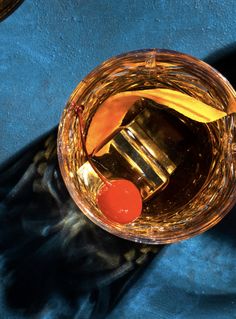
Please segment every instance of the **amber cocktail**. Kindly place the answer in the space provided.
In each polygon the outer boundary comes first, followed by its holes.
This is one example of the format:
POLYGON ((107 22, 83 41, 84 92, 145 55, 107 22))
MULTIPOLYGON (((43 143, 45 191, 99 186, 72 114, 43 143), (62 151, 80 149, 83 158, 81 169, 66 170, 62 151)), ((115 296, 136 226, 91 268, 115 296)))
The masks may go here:
MULTIPOLYGON (((185 239, 205 231, 221 220, 235 203, 235 115, 227 115, 230 102, 235 99, 235 92, 225 78, 207 64, 190 56, 176 52, 156 49, 131 52, 110 59, 97 68, 81 81, 71 96, 64 111, 59 127, 58 144, 58 154, 61 171, 67 187, 72 197, 84 214, 101 227, 114 234, 127 239, 147 243, 167 243, 185 239), (109 180, 123 179, 131 181, 139 190, 142 201, 142 211, 139 217, 127 223, 120 222, 106 216, 99 207, 97 197, 102 181, 94 169, 94 164, 99 172, 109 180), (153 89, 164 94, 173 92, 191 99, 196 101, 191 110, 192 114, 198 113, 198 102, 208 106, 217 111, 225 112, 226 115, 216 120, 204 121, 205 113, 201 112, 202 122, 194 119, 169 104, 162 99, 154 99, 139 92, 152 92, 153 89), (80 123, 76 108, 83 104, 82 120, 85 145, 82 143, 80 123), (110 98, 123 95, 122 99, 112 99, 110 98)), ((183 110, 189 106, 185 103, 183 110)))

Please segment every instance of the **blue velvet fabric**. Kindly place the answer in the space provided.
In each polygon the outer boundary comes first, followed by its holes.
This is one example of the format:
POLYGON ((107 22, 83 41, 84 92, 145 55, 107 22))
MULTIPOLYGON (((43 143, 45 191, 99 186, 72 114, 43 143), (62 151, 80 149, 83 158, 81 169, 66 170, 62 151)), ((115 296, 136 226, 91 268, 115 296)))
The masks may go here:
MULTIPOLYGON (((236 5, 234 0, 223 1, 197 0, 67 0, 27 0, 17 10, 0 25, 1 62, 0 67, 0 162, 4 161, 18 150, 40 135, 44 133, 57 123, 67 99, 78 82, 93 68, 108 58, 119 53, 135 49, 155 47, 172 49, 188 53, 202 59, 223 54, 235 46, 236 23, 236 5)), ((157 256, 108 317, 108 319, 124 319, 129 318, 170 319, 227 319, 236 318, 236 211, 232 211, 218 226, 204 234, 189 240, 168 246, 157 256)), ((0 295, 0 318, 19 319, 24 317, 20 314, 7 313, 0 295)), ((56 316, 50 310, 41 315, 40 319, 59 318, 60 306, 66 307, 59 300, 55 300, 55 307, 59 309, 56 316)), ((63 308, 61 313, 67 312, 63 308)))

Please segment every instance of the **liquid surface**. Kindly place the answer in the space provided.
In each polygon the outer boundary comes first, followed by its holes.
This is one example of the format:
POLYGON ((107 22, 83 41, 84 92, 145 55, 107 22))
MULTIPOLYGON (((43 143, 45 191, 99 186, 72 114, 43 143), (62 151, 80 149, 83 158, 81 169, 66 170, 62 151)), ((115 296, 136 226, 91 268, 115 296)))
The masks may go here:
MULTIPOLYGON (((209 132, 208 125, 193 121, 172 110, 168 110, 160 105, 148 99, 143 99, 136 102, 133 106, 125 115, 122 120, 121 127, 98 148, 93 157, 94 162, 98 169, 109 179, 123 178, 132 181, 140 190, 144 200, 142 217, 148 218, 155 214, 168 217, 169 214, 173 214, 184 205, 188 203, 200 190, 206 180, 212 160, 212 147, 209 132), (126 136, 130 131, 134 137, 130 138, 126 136), (148 146, 150 148, 147 153, 148 146)), ((83 167, 83 176, 86 175, 87 185, 94 193, 98 190, 100 183, 99 179, 94 178, 94 172, 88 166, 85 170, 83 167)), ((104 113, 104 124, 107 119, 104 113)))

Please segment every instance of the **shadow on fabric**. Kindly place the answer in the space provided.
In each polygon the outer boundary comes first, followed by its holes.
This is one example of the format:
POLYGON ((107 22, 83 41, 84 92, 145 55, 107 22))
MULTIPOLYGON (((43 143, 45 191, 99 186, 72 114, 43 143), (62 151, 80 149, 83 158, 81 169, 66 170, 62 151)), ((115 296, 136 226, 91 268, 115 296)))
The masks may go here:
POLYGON ((1 274, 4 279, 3 287, 6 305, 11 309, 23 312, 26 316, 37 313, 43 317, 48 310, 55 318, 96 318, 103 318, 115 305, 127 289, 146 267, 161 247, 144 245, 127 241, 105 232, 85 217, 71 199, 61 178, 58 165, 56 147, 56 128, 50 133, 31 145, 6 163, 0 169, 0 249, 2 265, 1 274), (53 300, 57 300, 56 304, 53 300))
MULTIPOLYGON (((236 43, 234 43, 222 49, 207 57, 205 61, 211 65, 223 75, 224 75, 234 88, 236 91, 236 43)), ((234 207, 228 215, 217 225, 211 230, 206 233, 210 236, 215 236, 222 239, 222 240, 226 240, 230 242, 236 247, 236 238, 235 234, 236 224, 236 207, 234 207)))
MULTIPOLYGON (((48 134, 24 150, 0 168, 0 248, 2 267, 1 271, 5 300, 7 305, 11 310, 20 311, 26 316, 37 313, 41 314, 43 318, 47 312, 53 313, 55 318, 103 318, 116 304, 128 288, 139 276, 160 249, 160 246, 153 246, 143 245, 127 241, 111 235, 99 228, 87 219, 78 209, 70 198, 63 184, 58 167, 56 151, 56 128, 48 134), (60 302, 54 303, 55 297, 60 302)), ((228 78, 232 85, 236 87, 236 71, 233 67, 236 56, 236 46, 219 52, 207 58, 207 62, 212 65, 228 78)), ((216 236, 222 240, 227 240, 235 243, 236 214, 234 210, 218 225, 212 230, 208 232, 209 236, 216 236)))
POLYGON ((217 51, 205 58, 205 61, 219 71, 221 74, 225 76, 234 88, 236 89, 236 42, 235 42, 217 51))

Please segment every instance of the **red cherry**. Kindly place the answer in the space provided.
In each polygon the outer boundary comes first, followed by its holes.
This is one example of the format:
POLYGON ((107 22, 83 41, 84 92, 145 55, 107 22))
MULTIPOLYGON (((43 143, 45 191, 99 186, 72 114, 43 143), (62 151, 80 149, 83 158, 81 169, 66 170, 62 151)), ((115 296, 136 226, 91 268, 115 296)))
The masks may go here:
POLYGON ((98 192, 97 197, 97 203, 99 208, 106 217, 111 220, 123 224, 130 223, 139 217, 141 213, 142 209, 142 199, 140 193, 138 189, 131 181, 123 179, 118 179, 116 180, 112 180, 102 185, 98 192))

